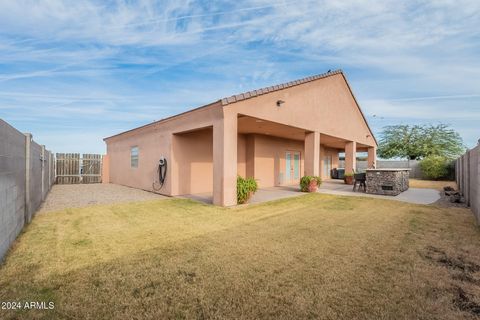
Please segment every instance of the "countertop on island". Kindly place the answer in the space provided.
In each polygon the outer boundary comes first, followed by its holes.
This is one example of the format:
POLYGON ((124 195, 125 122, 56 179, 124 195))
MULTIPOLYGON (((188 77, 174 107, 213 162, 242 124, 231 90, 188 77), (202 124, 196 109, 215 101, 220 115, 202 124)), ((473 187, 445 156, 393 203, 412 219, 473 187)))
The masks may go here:
POLYGON ((411 171, 411 169, 409 168, 379 168, 375 169, 366 169, 366 171, 411 171))

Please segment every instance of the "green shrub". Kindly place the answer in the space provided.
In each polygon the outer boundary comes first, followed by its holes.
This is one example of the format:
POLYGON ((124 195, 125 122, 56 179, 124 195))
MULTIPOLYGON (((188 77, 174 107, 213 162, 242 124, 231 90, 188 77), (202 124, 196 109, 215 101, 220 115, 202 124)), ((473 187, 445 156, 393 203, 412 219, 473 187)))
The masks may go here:
POLYGON ((308 192, 309 190, 309 185, 312 180, 316 180, 317 181, 317 185, 320 186, 322 181, 321 182, 321 178, 317 176, 305 176, 301 178, 300 183, 300 187, 302 192, 308 192))
POLYGON ((252 194, 256 192, 258 187, 256 180, 253 178, 247 178, 245 179, 240 176, 237 176, 237 202, 238 204, 242 204, 248 201, 251 195, 252 194))
POLYGON ((449 172, 448 168, 449 164, 448 160, 441 156, 433 155, 424 158, 420 163, 420 167, 424 176, 430 179, 438 179, 443 178, 447 176, 449 172))
POLYGON ((447 173, 444 178, 447 180, 454 181, 455 179, 455 160, 447 160, 447 166, 446 164, 447 172, 447 173))
POLYGON ((344 177, 353 177, 354 175, 354 173, 346 173, 345 172, 344 177))

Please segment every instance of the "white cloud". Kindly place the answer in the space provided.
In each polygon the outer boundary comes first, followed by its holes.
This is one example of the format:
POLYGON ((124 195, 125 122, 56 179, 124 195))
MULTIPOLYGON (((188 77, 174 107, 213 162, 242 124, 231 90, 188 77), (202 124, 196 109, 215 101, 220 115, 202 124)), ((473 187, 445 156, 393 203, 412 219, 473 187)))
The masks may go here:
MULTIPOLYGON (((108 119, 111 130, 127 129, 135 123, 157 119, 238 92, 290 80, 297 77, 340 67, 348 70, 351 84, 364 109, 370 114, 378 114, 391 121, 437 121, 478 119, 480 112, 474 108, 480 86, 480 62, 478 58, 480 29, 480 2, 472 0, 448 1, 372 1, 362 0, 274 1, 270 0, 197 2, 193 1, 98 1, 18 0, 0 2, 0 113, 14 119, 49 121, 53 118, 76 117, 94 122, 96 117, 108 119)), ((377 127, 387 122, 372 118, 377 127)), ((471 139, 474 133, 465 131, 471 139)))

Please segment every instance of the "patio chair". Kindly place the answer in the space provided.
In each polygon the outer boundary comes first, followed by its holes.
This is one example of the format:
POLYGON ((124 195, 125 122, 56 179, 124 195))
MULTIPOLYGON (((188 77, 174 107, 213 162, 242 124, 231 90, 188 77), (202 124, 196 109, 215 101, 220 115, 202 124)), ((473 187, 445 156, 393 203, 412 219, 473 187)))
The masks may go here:
POLYGON ((353 192, 357 191, 357 185, 359 191, 361 187, 362 189, 363 187, 363 191, 366 192, 366 173, 355 173, 354 176, 353 192))

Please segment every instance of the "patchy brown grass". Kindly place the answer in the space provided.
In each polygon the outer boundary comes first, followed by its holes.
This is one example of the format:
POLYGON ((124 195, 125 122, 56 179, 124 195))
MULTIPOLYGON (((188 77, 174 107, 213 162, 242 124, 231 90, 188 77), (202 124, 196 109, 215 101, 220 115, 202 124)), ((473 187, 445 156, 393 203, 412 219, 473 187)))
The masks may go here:
POLYGON ((55 309, 47 311, 0 311, 1 319, 31 318, 57 319, 162 319, 166 318, 193 319, 211 318, 252 319, 266 318, 275 319, 440 319, 477 318, 480 299, 480 233, 467 209, 415 205, 379 199, 310 194, 304 196, 233 209, 218 208, 186 200, 176 199, 66 210, 37 216, 20 237, 0 270, 0 301, 55 301, 55 309))
POLYGON ((413 179, 409 179, 411 188, 422 188, 435 189, 441 191, 443 191, 444 186, 449 186, 455 188, 453 189, 457 189, 457 184, 453 181, 439 181, 427 180, 413 179))

